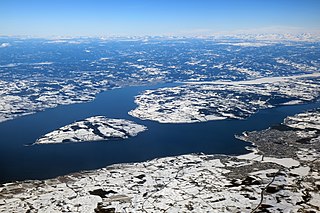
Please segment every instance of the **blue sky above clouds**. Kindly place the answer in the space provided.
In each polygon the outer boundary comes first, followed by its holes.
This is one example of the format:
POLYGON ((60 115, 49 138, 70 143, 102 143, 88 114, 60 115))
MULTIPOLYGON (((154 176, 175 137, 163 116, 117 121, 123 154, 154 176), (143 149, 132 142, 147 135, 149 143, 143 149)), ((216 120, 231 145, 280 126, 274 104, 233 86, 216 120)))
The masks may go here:
POLYGON ((315 31, 320 29, 320 0, 85 0, 0 0, 0 35, 63 36, 93 36, 116 35, 203 35, 218 33, 247 32, 280 32, 303 31, 315 31))

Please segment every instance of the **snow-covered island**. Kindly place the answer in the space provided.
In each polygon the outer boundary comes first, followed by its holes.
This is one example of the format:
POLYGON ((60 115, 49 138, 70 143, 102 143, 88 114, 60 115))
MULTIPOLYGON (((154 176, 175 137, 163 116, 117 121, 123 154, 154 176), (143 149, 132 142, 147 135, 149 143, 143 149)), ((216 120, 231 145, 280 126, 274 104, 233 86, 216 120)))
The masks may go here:
POLYGON ((320 140, 320 120, 320 109, 315 111, 303 113, 289 117, 281 124, 262 131, 244 132, 239 138, 254 143, 255 147, 250 147, 251 153, 238 156, 225 156, 194 154, 156 159, 147 162, 115 165, 92 171, 80 172, 51 179, 39 181, 37 180, 8 183, 0 185, 0 212, 128 212, 320 212, 320 140))
POLYGON ((286 77, 274 77, 243 81, 231 81, 225 82, 221 81, 207 82, 198 82, 188 83, 181 86, 162 88, 154 90, 148 90, 134 99, 138 107, 128 113, 131 115, 143 119, 157 121, 161 123, 187 123, 226 119, 228 118, 237 119, 243 119, 262 109, 273 107, 279 105, 296 104, 316 100, 320 95, 320 75, 316 73, 315 74, 286 77))
POLYGON ((144 131, 147 129, 145 126, 137 124, 131 121, 123 119, 113 119, 107 118, 103 116, 95 116, 67 125, 56 130, 46 134, 37 140, 34 144, 41 144, 58 143, 73 142, 96 141, 115 139, 125 139, 129 137, 135 136, 139 133, 144 131))

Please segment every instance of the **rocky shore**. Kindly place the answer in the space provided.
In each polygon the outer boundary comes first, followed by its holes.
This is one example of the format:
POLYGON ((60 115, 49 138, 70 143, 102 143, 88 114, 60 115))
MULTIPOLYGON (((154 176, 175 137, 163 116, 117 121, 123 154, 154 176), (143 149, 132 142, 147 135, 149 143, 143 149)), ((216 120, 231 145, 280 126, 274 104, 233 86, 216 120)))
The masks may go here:
POLYGON ((86 171, 63 176, 47 180, 36 180, 8 183, 0 185, 0 212, 147 212, 310 212, 320 212, 320 109, 289 117, 281 124, 262 131, 246 132, 237 138, 254 143, 252 147, 248 147, 252 152, 239 156, 222 156, 198 154, 194 154, 156 159, 147 162, 116 165, 93 171, 86 171))

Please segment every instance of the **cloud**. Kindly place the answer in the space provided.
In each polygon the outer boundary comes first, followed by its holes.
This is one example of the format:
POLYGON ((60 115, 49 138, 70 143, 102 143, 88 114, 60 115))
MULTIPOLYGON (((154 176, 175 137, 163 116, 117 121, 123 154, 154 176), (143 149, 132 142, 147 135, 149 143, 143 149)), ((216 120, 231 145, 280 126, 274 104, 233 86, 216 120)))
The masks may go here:
POLYGON ((0 48, 5 48, 11 46, 9 43, 2 43, 0 46, 0 48))
POLYGON ((320 29, 309 29, 300 27, 286 26, 270 26, 266 27, 254 28, 244 29, 240 29, 231 31, 219 32, 221 34, 270 34, 274 33, 281 34, 296 34, 307 33, 318 34, 320 33, 320 29))
POLYGON ((197 36, 208 36, 223 35, 227 35, 248 34, 271 34, 275 33, 280 34, 298 34, 305 33, 320 34, 320 29, 308 29, 300 27, 288 26, 282 26, 278 25, 276 26, 270 26, 255 28, 240 29, 228 30, 208 29, 209 28, 197 29, 193 29, 182 31, 175 33, 173 32, 168 34, 175 35, 197 36))

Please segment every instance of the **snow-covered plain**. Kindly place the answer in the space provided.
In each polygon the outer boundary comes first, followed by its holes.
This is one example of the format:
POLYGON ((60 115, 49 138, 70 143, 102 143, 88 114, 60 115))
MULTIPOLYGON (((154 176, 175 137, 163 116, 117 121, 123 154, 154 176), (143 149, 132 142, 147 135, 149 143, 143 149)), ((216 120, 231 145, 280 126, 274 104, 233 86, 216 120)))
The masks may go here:
POLYGON ((58 143, 73 142, 96 141, 108 140, 113 139, 125 139, 129 137, 135 136, 139 133, 144 131, 147 129, 145 126, 134 123, 134 122, 122 119, 113 119, 107 118, 103 116, 95 116, 68 125, 46 134, 38 139, 34 144, 41 144, 58 143))
MULTIPOLYGON (((27 181, 7 183, 0 186, 0 212, 158 212, 320 212, 320 198, 319 194, 320 184, 320 141, 309 143, 310 138, 305 138, 305 142, 296 141, 296 136, 287 137, 288 133, 295 134, 296 130, 301 131, 311 131, 320 129, 319 123, 306 129, 288 127, 285 121, 283 125, 290 129, 279 131, 277 136, 272 133, 277 129, 271 129, 255 132, 245 132, 241 139, 252 142, 258 147, 251 147, 252 153, 238 156, 221 156, 198 154, 193 154, 155 159, 147 162, 115 165, 97 170, 80 172, 51 179, 39 181, 27 181), (286 138, 286 143, 278 143, 279 134, 286 138), (274 145, 276 149, 268 149, 274 145)), ((289 118, 301 127, 307 126, 315 115, 319 118, 320 110, 299 114, 289 118)))

